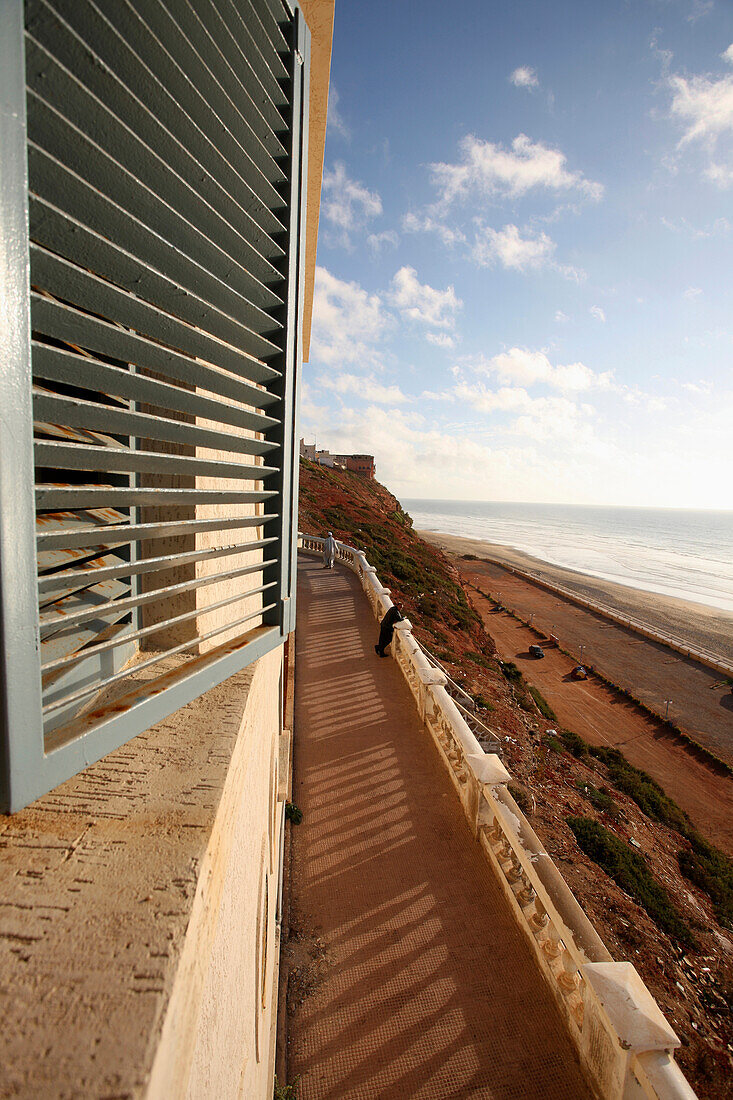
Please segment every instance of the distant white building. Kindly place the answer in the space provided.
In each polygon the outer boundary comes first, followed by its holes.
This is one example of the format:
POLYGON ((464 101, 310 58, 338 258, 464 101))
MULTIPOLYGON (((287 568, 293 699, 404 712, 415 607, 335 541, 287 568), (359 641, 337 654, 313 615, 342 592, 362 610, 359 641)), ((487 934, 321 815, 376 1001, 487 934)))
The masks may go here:
POLYGON ((376 469, 374 457, 370 455, 331 454, 328 450, 317 450, 316 444, 306 444, 303 438, 300 438, 300 456, 309 461, 332 468, 337 468, 359 473, 370 478, 374 478, 376 469))

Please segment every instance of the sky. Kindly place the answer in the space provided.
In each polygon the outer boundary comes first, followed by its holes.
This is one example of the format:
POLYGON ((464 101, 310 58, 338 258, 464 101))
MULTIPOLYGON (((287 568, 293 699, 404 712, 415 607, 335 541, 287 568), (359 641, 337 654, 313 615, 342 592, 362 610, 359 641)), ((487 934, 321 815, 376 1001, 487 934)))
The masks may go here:
POLYGON ((378 478, 401 497, 733 509, 733 0, 451 0, 337 0, 310 359, 303 371, 300 435, 330 451, 374 453, 378 478))

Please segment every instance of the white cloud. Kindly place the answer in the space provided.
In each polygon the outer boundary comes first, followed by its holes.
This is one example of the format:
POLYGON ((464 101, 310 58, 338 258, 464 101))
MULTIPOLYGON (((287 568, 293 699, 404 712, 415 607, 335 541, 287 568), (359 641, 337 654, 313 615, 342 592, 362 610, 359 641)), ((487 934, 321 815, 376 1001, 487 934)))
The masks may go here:
POLYGON ((446 246, 450 247, 466 241, 465 236, 461 230, 447 225, 428 213, 418 214, 411 212, 404 216, 401 227, 407 232, 435 232, 446 246))
POLYGON ((692 6, 686 20, 691 23, 695 23, 699 19, 710 14, 714 7, 714 0, 692 0, 692 6))
POLYGON ((311 358, 329 364, 374 361, 374 346, 381 338, 390 321, 379 296, 366 291, 356 283, 340 280, 320 265, 316 270, 311 349, 311 358))
POLYGON ((455 344, 455 341, 453 337, 444 332, 436 333, 430 332, 426 334, 426 340, 431 343, 437 346, 447 348, 453 348, 455 344))
POLYGON ((709 382, 699 379, 697 383, 681 383, 682 388, 696 395, 702 395, 707 396, 711 394, 712 390, 712 386, 709 382))
POLYGON ((441 291, 419 282, 415 268, 404 266, 397 271, 392 281, 392 300, 405 318, 436 328, 454 328, 456 311, 463 306, 452 285, 441 291))
POLYGON ((407 402, 411 399, 402 392, 397 385, 386 385, 380 382, 373 376, 364 376, 347 373, 332 375, 320 375, 317 379, 317 383, 322 387, 341 395, 354 394, 363 400, 376 403, 393 405, 407 402))
POLYGON ((528 66, 520 66, 512 72, 509 78, 510 82, 517 87, 531 90, 535 88, 540 84, 535 70, 528 66))
MULTIPOLYGON (((668 84, 672 94, 670 113, 683 127, 683 133, 677 147, 679 151, 696 143, 704 150, 709 159, 703 170, 703 176, 722 190, 733 185, 733 74, 726 74, 720 77, 705 75, 694 75, 689 77, 674 75, 668 76, 668 84)), ((725 61, 733 62, 733 44, 721 55, 725 61)), ((672 169, 676 169, 673 160, 672 169)))
POLYGON ((451 403, 455 401, 455 397, 454 393, 447 391, 438 392, 425 390, 420 395, 420 401, 430 400, 431 401, 437 401, 443 403, 451 403))
POLYGON ((532 408, 534 401, 539 399, 532 399, 526 389, 519 387, 504 386, 496 390, 490 389, 480 383, 470 384, 462 380, 454 388, 454 393, 457 398, 467 404, 471 409, 487 413, 502 412, 514 413, 525 412, 532 408))
POLYGON ((731 226, 730 222, 724 217, 717 218, 708 228, 700 228, 693 225, 685 218, 681 217, 674 221, 662 216, 660 220, 665 227, 673 232, 688 235, 694 240, 721 236, 730 232, 731 226))
POLYGON ((709 180, 720 188, 725 189, 733 183, 733 165, 729 166, 712 161, 706 169, 704 174, 709 180))
POLYGON ((733 392, 716 385, 709 395, 680 390, 680 399, 667 407, 645 403, 628 407, 623 416, 594 412, 580 402, 530 404, 522 397, 502 397, 501 401, 512 408, 471 416, 466 398, 451 400, 452 394, 432 391, 421 395, 424 416, 416 406, 371 404, 320 409, 308 403, 314 414, 304 418, 303 433, 336 453, 360 452, 375 453, 379 479, 402 499, 412 497, 477 500, 513 500, 671 507, 719 507, 733 478, 733 457, 728 446, 733 392), (720 457, 711 465, 711 452, 720 457))
POLYGON ((369 221, 382 213, 382 202, 378 193, 370 191, 360 183, 349 178, 343 162, 337 162, 333 169, 325 171, 323 178, 321 211, 323 218, 336 230, 331 235, 329 243, 334 243, 348 248, 351 244, 351 233, 363 231, 369 221))
POLYGON ((309 423, 318 422, 329 414, 327 406, 318 405, 315 400, 310 385, 304 381, 301 385, 300 392, 300 412, 302 417, 309 423))
POLYGON ((683 293, 684 297, 689 300, 693 301, 703 294, 703 289, 696 287, 688 287, 683 293))
POLYGON ((555 314, 555 321, 559 323, 566 323, 569 321, 569 317, 563 311, 559 310, 555 314))
POLYGON ((733 64, 733 42, 721 55, 722 59, 731 64, 733 64))
POLYGON ((592 316, 598 320, 605 323, 606 319, 605 313, 603 309, 596 305, 590 307, 589 311, 592 316))
POLYGON ((604 191, 602 185, 586 179, 582 173, 568 169, 565 155, 559 150, 539 142, 534 142, 524 134, 520 134, 513 140, 511 149, 468 135, 460 143, 460 160, 456 164, 436 163, 431 165, 432 176, 440 194, 440 204, 444 208, 457 199, 465 199, 472 192, 493 196, 497 195, 515 198, 523 195, 534 188, 543 188, 554 191, 574 189, 593 199, 599 199, 604 191))
POLYGON ((520 272, 535 271, 548 268, 578 283, 585 278, 585 272, 572 266, 559 264, 553 257, 556 246, 554 241, 544 231, 538 234, 522 236, 517 226, 513 224, 507 224, 500 230, 496 230, 476 219, 478 228, 469 255, 480 267, 491 266, 497 262, 506 268, 520 272))
POLYGON ((537 384, 544 384, 564 392, 579 392, 594 389, 613 389, 612 376, 610 372, 597 373, 581 362, 553 365, 544 352, 517 347, 512 347, 509 351, 500 353, 489 360, 480 360, 475 367, 479 372, 495 375, 501 383, 528 388, 537 384))
POLYGON ((370 234, 367 238, 367 244, 375 255, 379 254, 385 247, 396 247, 399 240, 397 233, 391 230, 387 230, 376 234, 370 234))
POLYGON ((464 381, 457 384, 454 389, 455 397, 473 410, 490 415, 497 414, 507 414, 515 417, 506 424, 493 425, 494 431, 541 441, 559 438, 572 439, 575 446, 582 437, 585 446, 595 438, 591 420, 594 414, 592 407, 586 404, 579 404, 565 396, 552 396, 532 397, 524 387, 503 386, 494 391, 480 383, 470 384, 464 381))
POLYGON ((722 134, 733 131, 733 76, 726 75, 718 79, 701 76, 684 77, 675 74, 668 79, 673 95, 670 111, 685 125, 685 131, 680 141, 680 147, 697 140, 713 145, 722 134))
POLYGON ((490 266, 498 260, 504 267, 519 271, 541 268, 549 262, 555 249, 555 243, 547 234, 541 233, 533 237, 522 237, 517 226, 513 224, 507 224, 500 230, 496 230, 489 226, 481 225, 477 231, 476 238, 471 251, 472 258, 481 266, 490 266))
POLYGON ((664 410, 647 403, 629 407, 624 416, 595 414, 585 405, 573 402, 523 406, 524 398, 505 397, 500 400, 517 408, 470 417, 465 400, 451 402, 451 393, 430 392, 420 395, 425 404, 425 416, 416 411, 421 407, 372 405, 317 410, 303 424, 303 433, 336 453, 363 452, 375 454, 379 479, 403 499, 411 497, 476 500, 512 500, 670 507, 719 507, 733 478, 733 461, 728 444, 733 393, 717 386, 709 396, 690 394, 664 410), (721 456, 711 466, 710 453, 721 456), (441 420, 442 405, 448 416, 441 420))
POLYGON ((331 84, 329 90, 328 104, 327 127, 329 134, 336 134, 348 141, 351 136, 350 130, 339 110, 338 106, 339 100, 339 95, 335 87, 331 84))

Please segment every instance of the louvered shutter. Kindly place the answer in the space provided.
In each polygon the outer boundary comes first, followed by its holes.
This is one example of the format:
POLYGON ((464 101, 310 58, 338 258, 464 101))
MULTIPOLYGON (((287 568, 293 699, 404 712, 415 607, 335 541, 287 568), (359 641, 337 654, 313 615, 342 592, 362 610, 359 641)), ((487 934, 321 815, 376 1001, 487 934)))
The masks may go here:
POLYGON ((8 0, 0 56, 3 169, 0 200, 5 241, 2 307, 9 337, 3 350, 0 475, 5 760, 3 804, 16 809, 281 643, 294 624, 293 576, 297 462, 295 451, 301 305, 308 83, 308 32, 299 8, 267 0, 8 0))

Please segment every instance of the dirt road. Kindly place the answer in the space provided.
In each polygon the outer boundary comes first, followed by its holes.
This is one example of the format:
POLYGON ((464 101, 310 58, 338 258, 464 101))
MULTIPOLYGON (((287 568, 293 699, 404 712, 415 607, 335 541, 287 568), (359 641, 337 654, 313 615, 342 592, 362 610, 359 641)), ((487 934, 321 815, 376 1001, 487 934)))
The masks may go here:
MULTIPOLYGON (((545 659, 532 658, 528 651, 529 645, 538 642, 536 635, 506 612, 498 612, 490 602, 470 592, 473 604, 481 615, 502 659, 514 661, 530 683, 536 686, 556 713, 558 727, 572 729, 590 743, 618 747, 632 764, 647 771, 688 814, 704 835, 733 856, 733 780, 712 770, 708 765, 694 758, 681 743, 676 742, 665 725, 649 717, 639 708, 592 675, 585 681, 576 681, 569 676, 575 662, 557 649, 547 648, 545 659)), ((487 587, 485 578, 473 577, 480 587, 487 587)), ((503 584, 502 595, 508 600, 508 588, 503 584)))
POLYGON ((583 645, 582 659, 597 668, 612 682, 624 687, 657 713, 664 715, 668 698, 670 718, 696 740, 729 764, 733 764, 733 694, 720 675, 707 667, 585 608, 534 584, 500 566, 485 562, 473 562, 453 558, 465 579, 497 598, 527 621, 533 615, 533 624, 546 633, 558 635, 562 647, 580 657, 583 645))

